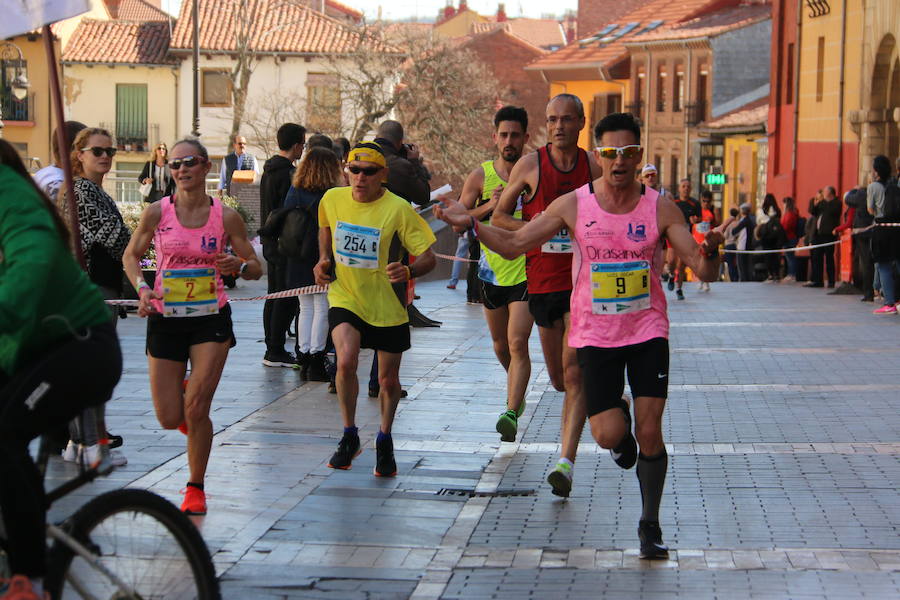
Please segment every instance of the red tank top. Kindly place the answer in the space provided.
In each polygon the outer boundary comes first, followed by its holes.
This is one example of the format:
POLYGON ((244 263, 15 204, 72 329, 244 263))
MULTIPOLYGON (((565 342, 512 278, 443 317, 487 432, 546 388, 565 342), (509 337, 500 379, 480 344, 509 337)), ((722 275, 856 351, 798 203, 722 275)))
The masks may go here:
MULTIPOLYGON (((570 233, 564 228, 550 241, 526 253, 526 269, 529 293, 548 293, 572 290, 572 243, 570 233)), ((557 198, 590 182, 592 178, 589 160, 586 152, 579 147, 574 167, 564 173, 553 164, 548 145, 538 149, 539 168, 537 188, 529 201, 522 206, 523 220, 529 221, 544 210, 557 198)))

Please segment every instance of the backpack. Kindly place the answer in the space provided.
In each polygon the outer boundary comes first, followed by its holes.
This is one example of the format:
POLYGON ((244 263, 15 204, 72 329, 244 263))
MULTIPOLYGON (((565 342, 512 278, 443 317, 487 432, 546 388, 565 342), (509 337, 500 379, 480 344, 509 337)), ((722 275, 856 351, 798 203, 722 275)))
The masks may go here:
POLYGON ((900 221, 900 187, 889 182, 885 187, 884 200, 884 220, 888 222, 895 222, 900 221))
POLYGON ((289 209, 280 208, 272 211, 269 213, 263 226, 257 230, 262 247, 263 258, 267 261, 274 264, 283 265, 287 257, 280 254, 278 246, 278 238, 285 218, 289 209))
POLYGON ((287 209, 278 238, 278 251, 283 257, 306 260, 315 260, 317 253, 317 236, 318 228, 316 220, 309 210, 299 207, 287 209))

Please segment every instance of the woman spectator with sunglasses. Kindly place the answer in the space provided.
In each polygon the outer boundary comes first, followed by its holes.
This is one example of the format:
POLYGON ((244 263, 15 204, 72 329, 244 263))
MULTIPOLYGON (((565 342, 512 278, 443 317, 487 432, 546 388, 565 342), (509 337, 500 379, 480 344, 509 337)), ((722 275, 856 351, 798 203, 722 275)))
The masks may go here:
POLYGON ((230 309, 221 274, 238 274, 246 279, 258 279, 263 271, 248 238, 245 224, 237 212, 206 194, 205 180, 211 166, 205 147, 195 140, 182 140, 174 145, 169 165, 176 182, 176 193, 147 206, 124 256, 125 268, 140 297, 138 315, 148 318, 146 347, 153 401, 159 423, 166 429, 178 429, 187 435, 189 478, 181 508, 185 513, 203 515, 207 510, 204 482, 213 436, 209 410, 230 349, 235 343, 230 309), (144 280, 139 262, 152 240, 155 244, 158 266, 156 282, 152 290, 144 280), (191 363, 191 377, 183 388, 188 359, 191 363), (227 242, 239 256, 224 253, 227 242))
MULTIPOLYGON (((112 136, 107 130, 100 128, 85 128, 77 134, 72 144, 71 165, 78 216, 82 251, 90 279, 100 290, 105 299, 120 298, 123 284, 123 272, 122 257, 131 235, 114 201, 102 188, 103 178, 111 170, 112 160, 116 153, 112 136)), ((87 462, 93 462, 99 450, 97 432, 103 430, 97 420, 102 418, 102 412, 87 411, 82 415, 84 430, 80 432, 77 419, 70 426, 70 442, 63 454, 64 460, 75 461, 81 453, 87 462)), ((108 435, 111 448, 122 445, 122 437, 108 435)), ((119 452, 112 454, 113 461, 120 466, 128 462, 119 452)), ((64 216, 67 212, 64 190, 60 195, 59 209, 64 216)), ((118 315, 118 308, 110 308, 111 320, 114 326, 118 315)))
POLYGON ((144 201, 150 203, 156 202, 163 197, 171 195, 175 189, 175 182, 167 163, 167 147, 164 143, 160 143, 154 150, 151 160, 146 162, 137 180, 142 184, 151 184, 150 193, 144 197, 144 201))

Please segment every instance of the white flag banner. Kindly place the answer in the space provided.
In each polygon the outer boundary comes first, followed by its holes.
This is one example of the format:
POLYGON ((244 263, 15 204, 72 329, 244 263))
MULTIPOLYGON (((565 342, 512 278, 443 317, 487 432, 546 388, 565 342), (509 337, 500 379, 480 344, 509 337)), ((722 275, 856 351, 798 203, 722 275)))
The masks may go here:
POLYGON ((0 21, 0 40, 29 32, 48 24, 70 18, 89 11, 91 7, 90 0, 3 0, 3 17, 0 21))

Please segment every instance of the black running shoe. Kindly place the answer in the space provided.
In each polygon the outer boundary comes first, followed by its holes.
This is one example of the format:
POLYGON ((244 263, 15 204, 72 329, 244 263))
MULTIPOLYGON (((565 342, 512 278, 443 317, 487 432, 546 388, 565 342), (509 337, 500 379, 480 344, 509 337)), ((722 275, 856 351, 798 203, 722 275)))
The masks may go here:
POLYGON ((685 298, 683 291, 680 289, 679 288, 676 292, 676 296, 677 300, 684 300, 685 298))
POLYGON ((379 442, 376 438, 376 464, 374 470, 374 475, 378 477, 394 477, 397 473, 397 468, 394 456, 392 438, 388 437, 379 442))
POLYGON ((108 448, 112 449, 120 447, 123 445, 123 437, 118 435, 114 435, 106 431, 106 436, 108 440, 108 448))
POLYGON ((358 435, 345 433, 340 441, 336 451, 331 458, 328 464, 330 468, 347 470, 351 468, 352 460, 361 453, 360 439, 358 435))
POLYGON ((640 542, 640 558, 645 559, 668 559, 669 555, 667 546, 662 543, 661 530, 658 522, 642 520, 639 523, 638 533, 640 542))
POLYGON ((637 458, 638 451, 636 441, 632 433, 632 421, 630 413, 630 408, 626 400, 622 399, 622 409, 625 419, 626 431, 624 436, 617 446, 609 451, 617 465, 624 469, 630 469, 635 465, 637 458))
POLYGON ((675 277, 674 275, 670 275, 667 286, 669 291, 673 291, 675 287, 675 277))

